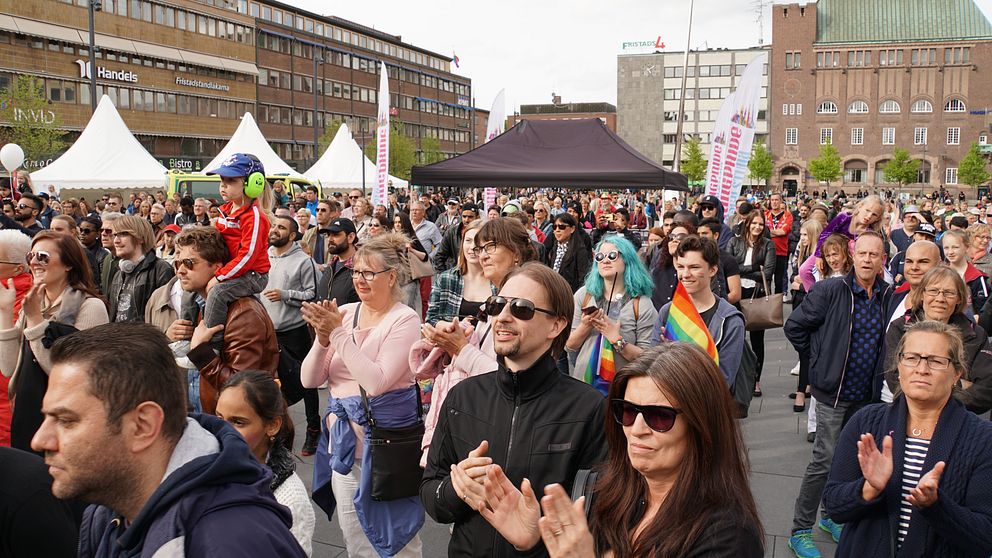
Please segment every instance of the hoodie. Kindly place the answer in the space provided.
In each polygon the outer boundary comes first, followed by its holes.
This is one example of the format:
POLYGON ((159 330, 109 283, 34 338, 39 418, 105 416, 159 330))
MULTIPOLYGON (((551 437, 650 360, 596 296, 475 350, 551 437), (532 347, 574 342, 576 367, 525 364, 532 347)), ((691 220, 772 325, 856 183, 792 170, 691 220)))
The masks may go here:
POLYGON ((280 301, 273 302, 263 295, 259 299, 270 317, 277 333, 283 332, 305 325, 300 309, 303 302, 312 301, 316 295, 317 275, 316 266, 311 258, 302 249, 299 243, 293 241, 288 251, 281 255, 277 255, 274 248, 270 246, 268 255, 270 263, 266 289, 278 289, 280 293, 280 301))
MULTIPOLYGON (((743 313, 734 306, 721 297, 716 297, 718 307, 707 326, 716 346, 719 358, 719 369, 724 376, 729 388, 733 388, 743 355, 745 338, 745 326, 743 313)), ((664 332, 667 322, 671 302, 667 302, 660 310, 652 332, 650 345, 655 346, 665 341, 664 332)))
POLYGON ((304 552, 290 531, 292 518, 288 509, 277 503, 270 489, 271 473, 253 457, 247 445, 234 428, 220 419, 207 415, 190 415, 184 432, 172 454, 164 478, 132 523, 105 506, 90 505, 84 514, 80 531, 79 558, 258 556, 303 557, 304 552))
MULTIPOLYGON (((709 195, 701 198, 699 201, 700 207, 703 203, 714 205, 717 212, 716 217, 721 223, 721 231, 718 243, 720 251, 725 251, 728 247, 730 240, 735 237, 733 229, 730 228, 725 221, 725 209, 723 205, 716 196, 709 195)), ((701 209, 697 209, 696 215, 700 222, 703 218, 701 209)))

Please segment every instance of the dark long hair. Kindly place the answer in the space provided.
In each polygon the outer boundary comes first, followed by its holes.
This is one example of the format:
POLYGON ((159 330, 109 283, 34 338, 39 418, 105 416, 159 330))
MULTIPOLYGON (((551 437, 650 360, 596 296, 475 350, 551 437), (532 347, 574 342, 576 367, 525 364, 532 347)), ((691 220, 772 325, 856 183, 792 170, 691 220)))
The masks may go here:
POLYGON ((744 219, 741 230, 741 237, 745 242, 746 245, 750 245, 757 249, 762 246, 765 241, 764 233, 767 228, 767 224, 764 213, 759 210, 755 210, 744 219), (759 218, 762 220, 763 224, 762 234, 752 240, 750 228, 752 223, 759 218))
MULTIPOLYGON (((662 246, 660 246, 656 249, 660 250, 658 260, 661 268, 665 268, 674 267, 674 256, 669 253, 668 246, 668 236, 665 236, 661 242, 662 246)), ((695 235, 697 231, 697 227, 690 223, 680 222, 677 224, 673 224, 670 229, 669 234, 670 236, 672 230, 680 227, 686 229, 688 235, 695 235)))
POLYGON ((623 399, 630 378, 649 377, 680 412, 677 417, 686 427, 686 448, 677 478, 655 517, 635 540, 632 535, 642 509, 641 502, 649 498, 647 484, 642 474, 631 466, 627 452, 627 440, 622 427, 609 415, 605 425, 608 453, 594 488, 595 495, 590 526, 600 555, 611 550, 616 558, 639 557, 678 557, 687 555, 693 542, 705 528, 716 511, 727 510, 736 515, 738 522, 752 528, 759 539, 763 531, 748 481, 749 465, 741 431, 735 418, 734 404, 723 377, 713 360, 695 345, 675 341, 649 349, 619 372, 610 388, 609 399, 623 399))
POLYGON ((94 282, 92 270, 81 243, 74 236, 49 230, 45 230, 36 234, 32 240, 32 249, 40 240, 48 240, 56 243, 62 263, 69 268, 67 275, 67 285, 89 296, 104 300, 94 282))
POLYGON ((245 370, 229 378, 222 386, 221 392, 229 388, 240 386, 243 390, 246 400, 255 412, 265 423, 269 423, 278 418, 282 417, 282 425, 273 442, 273 448, 280 445, 291 452, 295 434, 294 426, 285 400, 278 386, 270 373, 257 370, 245 370))

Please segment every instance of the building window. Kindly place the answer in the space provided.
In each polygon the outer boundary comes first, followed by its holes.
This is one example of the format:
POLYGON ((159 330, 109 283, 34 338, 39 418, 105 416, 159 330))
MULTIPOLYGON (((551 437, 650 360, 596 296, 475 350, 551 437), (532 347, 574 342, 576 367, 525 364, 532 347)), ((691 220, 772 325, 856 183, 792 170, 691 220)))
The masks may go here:
POLYGON ((955 48, 944 48, 945 58, 944 63, 949 65, 953 64, 957 65, 962 64, 969 64, 970 50, 968 47, 957 47, 955 48))
POLYGON ((871 51, 861 50, 855 51, 848 51, 848 67, 856 67, 871 66, 871 51))
POLYGON ((945 173, 945 183, 950 185, 954 185, 958 184, 957 168, 946 168, 945 173))
POLYGON ((928 100, 924 99, 919 99, 912 104, 911 109, 911 113, 932 113, 933 109, 932 105, 928 100))
POLYGON ((820 145, 827 145, 832 144, 832 128, 820 128, 820 145))
POLYGON ((914 131, 914 145, 927 145, 927 127, 917 127, 914 131))
POLYGON ((798 128, 786 128, 785 141, 786 145, 798 145, 798 128))
POLYGON ((936 49, 913 49, 911 52, 911 65, 917 65, 924 66, 936 64, 936 49))
POLYGON ((879 112, 885 114, 896 114, 901 112, 901 108, 898 102, 890 99, 883 102, 880 106, 879 112))
POLYGON ((960 127, 949 127, 947 130, 947 145, 960 145, 960 127))
POLYGON ((824 101, 818 106, 817 110, 817 114, 837 114, 839 110, 835 102, 829 101, 824 101))
POLYGON ((797 51, 793 52, 786 52, 786 69, 797 69, 801 68, 801 52, 797 51))
POLYGON ((887 127, 882 129, 882 145, 895 145, 895 127, 887 127))
POLYGON ((863 145, 864 129, 862 128, 852 128, 851 133, 851 145, 863 145))
MULTIPOLYGON (((783 104, 782 107, 782 114, 785 115, 789 115, 790 104, 783 104)), ((791 105, 793 113, 794 115, 794 105, 791 105)))
POLYGON ((838 67, 840 64, 840 52, 836 51, 831 52, 818 52, 816 66, 819 68, 838 67))
POLYGON ((979 136, 978 143, 981 145, 987 145, 988 143, 988 134, 983 132, 979 136))
POLYGON ((960 99, 956 98, 951 98, 953 99, 948 100, 944 107, 944 112, 953 112, 960 113, 966 111, 966 107, 964 102, 960 99))
POLYGON ((866 101, 858 100, 853 102, 849 105, 848 112, 850 114, 867 114, 869 111, 869 107, 866 101))
POLYGON ((888 50, 883 50, 879 52, 879 64, 882 66, 901 66, 903 63, 903 50, 890 49, 888 50))

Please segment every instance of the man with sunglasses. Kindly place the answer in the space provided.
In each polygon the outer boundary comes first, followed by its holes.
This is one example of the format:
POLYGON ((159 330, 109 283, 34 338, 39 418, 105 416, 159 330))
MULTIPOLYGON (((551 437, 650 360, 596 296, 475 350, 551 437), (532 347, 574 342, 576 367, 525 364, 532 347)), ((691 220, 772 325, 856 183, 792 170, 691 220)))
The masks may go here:
POLYGON ((730 241, 733 237, 733 231, 724 221, 724 208, 719 198, 713 195, 708 195, 702 197, 699 201, 699 208, 696 214, 697 219, 701 220, 709 218, 716 219, 722 223, 722 229, 719 235, 719 242, 718 247, 722 250, 726 250, 730 241))
POLYGON ((460 206, 460 210, 458 214, 459 223, 448 228, 432 260, 435 273, 441 273, 456 266, 461 248, 461 243, 465 227, 473 221, 479 218, 479 210, 475 204, 467 203, 460 206))
POLYGON ((327 245, 329 259, 323 274, 318 281, 316 295, 318 300, 336 300, 341 305, 359 301, 352 277, 353 259, 357 251, 357 230, 352 221, 344 218, 338 218, 333 221, 327 227, 320 230, 320 236, 327 245))
POLYGON ((353 189, 348 194, 347 201, 349 205, 341 210, 340 217, 352 219, 354 215, 354 210, 351 206, 358 200, 364 198, 363 190, 353 189))
POLYGON ((447 232, 450 227, 457 226, 460 222, 460 213, 459 215, 460 201, 456 198, 449 198, 446 203, 446 211, 444 212, 433 221, 443 235, 447 232))
MULTIPOLYGON (((499 294, 486 301, 484 315, 493 323, 492 332, 498 367, 496 371, 465 379, 453 387, 445 399, 429 451, 420 494, 426 510, 437 522, 455 524, 448 550, 450 556, 517 556, 512 544, 497 534, 479 511, 487 506, 485 494, 486 471, 491 464, 499 464, 516 487, 526 478, 539 499, 544 487, 555 482, 570 487, 578 470, 591 468, 603 460, 606 448, 603 426, 606 400, 591 386, 558 372, 555 361, 569 335, 574 303, 569 285, 550 268, 532 261, 510 272, 499 294)), ((527 556, 545 556, 546 551, 540 542, 527 556)))
POLYGON ((44 207, 44 203, 40 197, 30 193, 23 193, 15 208, 16 212, 14 218, 16 225, 9 228, 15 228, 20 227, 20 230, 32 237, 45 228, 38 219, 44 207))

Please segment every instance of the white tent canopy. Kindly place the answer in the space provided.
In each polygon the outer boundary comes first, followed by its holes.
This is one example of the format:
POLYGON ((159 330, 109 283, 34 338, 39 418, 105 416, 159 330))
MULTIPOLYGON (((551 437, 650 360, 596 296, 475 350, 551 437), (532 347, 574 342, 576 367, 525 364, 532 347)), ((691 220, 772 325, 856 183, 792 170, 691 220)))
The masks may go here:
POLYGON ((78 139, 60 158, 30 175, 40 191, 47 191, 47 185, 53 185, 58 189, 101 189, 105 190, 131 188, 165 188, 167 169, 151 156, 131 133, 108 96, 104 95, 88 123, 78 139))
MULTIPOLYGON (((340 189, 363 188, 363 176, 362 165, 364 165, 364 190, 371 190, 376 181, 377 171, 376 165, 364 155, 360 147, 353 137, 347 125, 342 123, 326 151, 312 167, 304 172, 304 176, 311 180, 318 180, 322 187, 340 189)), ((408 181, 390 175, 388 180, 394 188, 408 188, 408 181)))
POLYGON ((242 117, 241 122, 229 141, 215 158, 204 167, 205 171, 213 170, 221 165, 227 158, 236 153, 243 153, 255 155, 262 162, 266 175, 286 175, 294 177, 301 177, 299 173, 294 170, 274 152, 261 132, 251 114, 246 112, 242 117))

